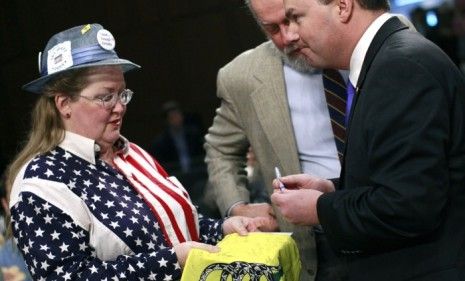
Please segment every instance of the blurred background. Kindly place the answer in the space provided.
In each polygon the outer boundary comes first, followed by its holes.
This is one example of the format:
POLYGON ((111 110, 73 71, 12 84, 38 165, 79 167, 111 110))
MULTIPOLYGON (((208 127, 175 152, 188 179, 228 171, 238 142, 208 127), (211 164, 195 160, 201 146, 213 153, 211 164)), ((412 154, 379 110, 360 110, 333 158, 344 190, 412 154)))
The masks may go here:
MULTIPOLYGON (((29 112, 37 96, 20 90, 23 84, 38 77, 37 56, 52 34, 76 25, 97 22, 112 32, 116 39, 116 49, 119 55, 142 65, 142 69, 126 76, 128 87, 136 93, 124 120, 123 135, 149 150, 155 140, 166 128, 165 113, 162 106, 169 101, 176 101, 186 115, 194 116, 201 134, 211 125, 215 108, 220 104, 215 95, 216 87, 216 74, 218 69, 244 50, 254 47, 265 40, 241 0, 170 0, 166 1, 156 0, 124 1, 114 0, 84 1, 50 1, 2 0, 0 4, 0 106, 0 154, 2 165, 8 162, 18 150, 29 126, 29 112)), ((392 0, 392 12, 404 14, 412 20, 419 31, 442 47, 459 66, 463 60, 465 27, 464 14, 465 0, 426 0, 392 0)))

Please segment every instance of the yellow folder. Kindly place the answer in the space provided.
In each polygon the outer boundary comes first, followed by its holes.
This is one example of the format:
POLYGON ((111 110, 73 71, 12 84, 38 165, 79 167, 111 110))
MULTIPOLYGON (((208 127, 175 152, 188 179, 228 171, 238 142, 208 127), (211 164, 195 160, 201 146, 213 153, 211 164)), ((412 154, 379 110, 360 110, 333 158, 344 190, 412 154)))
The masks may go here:
POLYGON ((236 280, 247 281, 292 281, 299 280, 301 265, 298 251, 295 242, 289 234, 283 233, 273 233, 255 232, 250 233, 246 236, 240 236, 237 234, 230 234, 217 244, 221 250, 217 253, 211 253, 198 249, 191 250, 187 259, 184 269, 181 281, 232 281, 236 280))

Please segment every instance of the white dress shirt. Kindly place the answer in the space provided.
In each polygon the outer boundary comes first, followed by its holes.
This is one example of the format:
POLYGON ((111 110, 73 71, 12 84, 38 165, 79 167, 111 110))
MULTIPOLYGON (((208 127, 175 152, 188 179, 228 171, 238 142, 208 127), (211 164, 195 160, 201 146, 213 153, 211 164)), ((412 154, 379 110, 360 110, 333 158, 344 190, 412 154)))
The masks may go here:
POLYGON ((294 133, 296 140, 300 164, 303 172, 309 174, 325 178, 334 178, 339 177, 340 171, 340 163, 332 129, 324 91, 322 76, 322 72, 306 73, 297 71, 284 64, 284 73, 286 84, 286 89, 294 133))
POLYGON ((370 45, 376 34, 383 24, 394 15, 388 13, 384 13, 375 20, 371 24, 360 39, 355 48, 351 56, 350 63, 350 71, 349 78, 351 83, 356 87, 357 83, 366 54, 370 45))

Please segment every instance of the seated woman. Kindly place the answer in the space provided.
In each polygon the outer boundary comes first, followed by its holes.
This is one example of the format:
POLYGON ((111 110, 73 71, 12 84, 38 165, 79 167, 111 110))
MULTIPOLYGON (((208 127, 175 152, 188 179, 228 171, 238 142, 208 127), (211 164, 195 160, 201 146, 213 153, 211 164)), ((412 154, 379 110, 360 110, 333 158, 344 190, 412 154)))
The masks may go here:
POLYGON ((120 59, 114 50, 115 41, 111 33, 97 23, 73 28, 54 35, 50 40, 41 56, 40 66, 41 77, 27 84, 23 88, 28 91, 40 94, 32 115, 32 127, 27 144, 9 167, 8 176, 12 228, 14 236, 32 275, 35 280, 177 280, 181 278, 182 267, 191 248, 199 248, 211 251, 219 250, 214 244, 226 234, 234 232, 245 234, 249 231, 254 231, 265 222, 263 218, 232 217, 225 220, 213 220, 200 217, 183 187, 174 177, 169 177, 160 165, 140 147, 120 135, 123 118, 133 94, 126 86, 123 72, 140 67, 128 60, 120 59))

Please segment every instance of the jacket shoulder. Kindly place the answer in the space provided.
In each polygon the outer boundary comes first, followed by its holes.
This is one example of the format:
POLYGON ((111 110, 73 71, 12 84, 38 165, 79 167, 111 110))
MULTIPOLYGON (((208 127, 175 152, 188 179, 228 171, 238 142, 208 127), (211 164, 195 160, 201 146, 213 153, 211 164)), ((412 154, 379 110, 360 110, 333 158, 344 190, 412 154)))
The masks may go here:
POLYGON ((270 60, 280 63, 280 59, 277 52, 278 52, 271 41, 268 41, 263 43, 252 49, 245 51, 237 56, 223 67, 220 69, 220 73, 236 72, 249 74, 250 72, 257 71, 257 68, 265 61, 269 62, 270 60))

